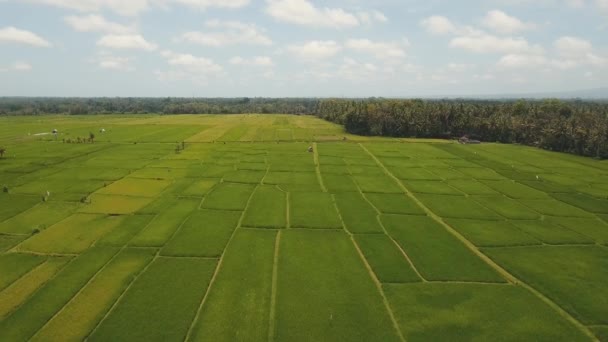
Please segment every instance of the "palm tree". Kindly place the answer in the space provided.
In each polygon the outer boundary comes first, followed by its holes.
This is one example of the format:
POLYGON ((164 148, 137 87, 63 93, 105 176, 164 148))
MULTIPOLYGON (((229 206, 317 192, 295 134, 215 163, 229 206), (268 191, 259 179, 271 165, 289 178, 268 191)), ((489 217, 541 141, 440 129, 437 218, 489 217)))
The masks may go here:
POLYGON ((0 158, 3 158, 5 153, 6 153, 6 149, 4 147, 0 147, 0 158))
POLYGON ((90 132, 89 136, 89 140, 92 144, 94 141, 95 137, 94 133, 90 132))

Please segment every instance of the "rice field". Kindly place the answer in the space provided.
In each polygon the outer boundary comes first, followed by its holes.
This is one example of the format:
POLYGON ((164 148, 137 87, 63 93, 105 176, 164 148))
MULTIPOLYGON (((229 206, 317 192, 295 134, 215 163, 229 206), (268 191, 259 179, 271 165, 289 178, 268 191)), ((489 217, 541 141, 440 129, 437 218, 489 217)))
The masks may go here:
POLYGON ((496 144, 460 145, 447 141, 358 137, 346 134, 341 127, 311 116, 239 115, 0 117, 0 143, 8 152, 0 161, 0 298, 0 341, 414 341, 493 340, 608 341, 608 163, 521 146, 496 144), (91 132, 96 134, 95 143, 66 143, 91 132), (34 135, 57 128, 59 135, 34 135))

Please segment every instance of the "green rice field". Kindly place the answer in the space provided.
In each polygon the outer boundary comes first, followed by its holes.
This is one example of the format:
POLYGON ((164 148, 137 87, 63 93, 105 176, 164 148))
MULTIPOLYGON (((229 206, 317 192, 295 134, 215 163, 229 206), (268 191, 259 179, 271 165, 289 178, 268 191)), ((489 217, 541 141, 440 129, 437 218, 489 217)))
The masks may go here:
POLYGON ((0 117, 0 145, 7 149, 0 161, 0 317, 0 341, 525 341, 608 341, 608 162, 514 145, 493 144, 461 145, 450 141, 363 137, 346 134, 342 127, 310 116, 254 115, 157 115, 0 117), (94 132, 95 142, 69 143, 94 132))

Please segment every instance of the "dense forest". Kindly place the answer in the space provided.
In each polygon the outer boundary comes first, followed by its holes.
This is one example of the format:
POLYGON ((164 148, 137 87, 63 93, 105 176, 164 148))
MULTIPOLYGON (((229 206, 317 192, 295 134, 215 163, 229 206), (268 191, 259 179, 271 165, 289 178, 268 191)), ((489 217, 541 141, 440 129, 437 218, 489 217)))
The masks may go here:
POLYGON ((608 158, 608 102, 572 100, 568 101, 551 100, 410 100, 377 98, 365 99, 327 99, 299 98, 285 99, 259 98, 209 99, 187 98, 0 98, 0 115, 83 114, 159 113, 166 114, 228 114, 251 113, 280 113, 313 115, 345 126, 347 131, 354 134, 401 137, 442 138, 454 138, 466 135, 473 139, 491 142, 516 143, 531 145, 550 150, 566 152, 599 158, 608 158))

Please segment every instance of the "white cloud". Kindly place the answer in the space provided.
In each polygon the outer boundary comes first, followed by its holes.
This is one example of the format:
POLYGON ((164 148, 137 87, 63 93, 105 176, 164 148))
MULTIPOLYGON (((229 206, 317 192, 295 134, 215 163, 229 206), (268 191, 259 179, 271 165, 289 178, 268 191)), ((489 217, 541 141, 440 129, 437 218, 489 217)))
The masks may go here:
POLYGON ((0 67, 0 72, 9 72, 9 71, 26 72, 30 71, 34 68, 29 63, 21 61, 18 61, 7 67, 0 67))
POLYGON ((151 1, 147 0, 25 0, 29 2, 47 5, 74 10, 84 12, 97 12, 106 9, 113 11, 121 15, 128 16, 136 15, 149 8, 151 1))
POLYGON ((141 50, 152 51, 157 49, 157 45, 149 42, 144 39, 141 35, 106 35, 101 38, 97 43, 98 46, 107 48, 118 49, 134 49, 141 50))
POLYGON ((545 66, 548 62, 544 56, 540 55, 518 54, 510 54, 501 58, 498 63, 498 66, 502 68, 519 68, 517 69, 526 68, 533 68, 545 66))
POLYGON ((306 26, 313 27, 348 28, 360 25, 360 22, 356 15, 339 8, 319 8, 307 0, 266 0, 267 4, 266 13, 280 21, 306 26))
POLYGON ((291 45, 286 49, 290 52, 297 57, 304 60, 318 60, 330 58, 336 55, 342 48, 339 44, 334 41, 311 41, 306 43, 298 45, 291 45))
POLYGON ((94 61, 100 68, 104 69, 120 71, 132 71, 136 68, 131 64, 134 59, 131 57, 125 57, 115 56, 109 53, 102 52, 94 61))
POLYGON ((463 49, 478 53, 523 53, 521 52, 538 54, 543 52, 542 47, 530 45, 524 38, 519 37, 515 38, 511 37, 499 37, 484 33, 478 33, 476 34, 466 35, 453 38, 450 42, 450 47, 463 49))
POLYGON ((351 58, 344 58, 342 65, 339 66, 337 73, 337 75, 348 80, 369 80, 378 77, 379 67, 371 63, 362 63, 355 60, 351 58))
POLYGON ((393 42, 374 42, 370 40, 366 39, 350 39, 345 43, 345 47, 349 49, 373 55, 379 58, 385 59, 388 58, 403 58, 407 55, 404 49, 404 44, 397 43, 393 42))
POLYGON ((534 28, 535 26, 534 24, 526 23, 522 22, 522 21, 499 10, 493 10, 488 12, 481 22, 483 26, 492 30, 498 33, 505 34, 510 34, 519 32, 534 28))
POLYGON ((363 11, 357 12, 357 18, 359 19, 360 23, 368 25, 372 24, 375 22, 381 23, 385 23, 388 22, 388 19, 382 12, 375 10, 371 11, 363 11))
POLYGON ((158 6, 167 8, 173 5, 181 5, 203 10, 210 8, 225 8, 232 9, 244 7, 250 3, 250 0, 23 0, 28 2, 58 7, 83 12, 99 12, 103 10, 109 10, 124 16, 134 16, 155 6, 158 6))
POLYGON ((555 41, 554 45, 559 55, 567 57, 574 57, 583 56, 588 54, 592 52, 593 48, 592 44, 588 41, 580 38, 569 36, 564 36, 555 41))
POLYGON ((132 26, 128 26, 108 21, 103 16, 97 15, 88 15, 84 16, 68 16, 63 19, 70 26, 77 31, 84 32, 99 32, 115 34, 125 34, 134 32, 135 28, 132 26))
POLYGON ((474 68, 474 65, 469 64, 455 63, 450 63, 447 65, 447 69, 450 71, 458 73, 464 72, 474 68))
POLYGON ((264 56, 257 56, 249 59, 243 58, 239 56, 237 56, 230 59, 229 63, 235 65, 258 66, 265 67, 269 67, 274 65, 273 61, 270 57, 264 56))
POLYGON ((29 31, 23 30, 11 26, 0 29, 0 43, 6 42, 7 43, 16 43, 30 45, 38 47, 50 47, 51 43, 37 35, 29 31))
POLYGON ((171 51, 164 51, 160 53, 167 61, 167 63, 171 66, 186 70, 187 71, 196 73, 201 74, 216 74, 222 72, 223 68, 212 60, 208 58, 202 57, 197 57, 190 54, 185 54, 175 53, 171 51))
POLYGON ((608 13, 608 0, 595 0, 596 4, 600 10, 607 11, 608 13))
POLYGON ((213 30, 208 32, 193 31, 187 32, 181 35, 178 40, 209 46, 219 46, 240 44, 255 45, 273 45, 272 41, 264 32, 264 31, 253 24, 242 23, 237 21, 227 21, 214 20, 204 23, 206 27, 213 30))
POLYGON ((421 22, 422 27, 426 29, 430 33, 438 35, 442 35, 454 33, 457 31, 456 26, 447 18, 443 16, 434 15, 423 20, 421 22))

